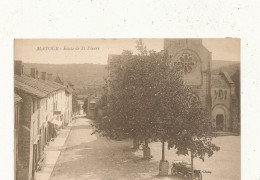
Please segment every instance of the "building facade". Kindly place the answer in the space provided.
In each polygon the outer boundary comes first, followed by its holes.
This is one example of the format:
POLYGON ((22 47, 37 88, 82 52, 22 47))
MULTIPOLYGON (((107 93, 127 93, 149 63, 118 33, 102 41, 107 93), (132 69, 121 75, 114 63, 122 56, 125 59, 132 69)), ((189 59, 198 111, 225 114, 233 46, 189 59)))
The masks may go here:
POLYGON ((238 132, 239 130, 239 119, 238 115, 239 111, 237 102, 237 98, 235 92, 235 85, 233 81, 231 79, 228 73, 224 72, 217 75, 212 75, 211 87, 212 107, 212 124, 214 128, 218 131, 229 131, 238 132))
POLYGON ((20 115, 20 110, 22 99, 19 95, 15 94, 14 95, 14 160, 15 158, 14 167, 14 178, 17 179, 17 170, 16 172, 18 165, 18 155, 19 151, 18 146, 19 148, 18 144, 19 140, 19 131, 20 115))
POLYGON ((17 166, 16 170, 17 174, 17 179, 26 180, 34 179, 35 172, 38 171, 40 162, 44 160, 44 148, 54 136, 55 127, 60 127, 71 121, 71 106, 70 93, 66 92, 66 87, 47 78, 46 72, 42 72, 40 77, 38 70, 32 67, 30 75, 23 73, 23 63, 20 61, 15 61, 15 71, 14 80, 15 94, 22 98, 22 102, 20 104, 20 113, 18 126, 19 130, 18 135, 18 154, 16 158, 17 166))
POLYGON ((235 92, 235 84, 231 79, 228 73, 224 72, 217 75, 212 75, 211 72, 212 57, 211 53, 204 47, 202 43, 202 39, 164 39, 164 50, 168 52, 169 55, 171 55, 173 63, 177 63, 182 65, 184 72, 184 80, 185 84, 193 88, 194 92, 201 102, 204 107, 209 110, 211 116, 209 119, 209 123, 214 131, 237 132, 239 131, 239 125, 237 99, 235 92))
POLYGON ((198 97, 204 107, 210 107, 211 105, 210 97, 211 73, 211 63, 212 59, 211 54, 203 45, 201 39, 164 39, 164 50, 168 52, 172 59, 173 65, 177 63, 183 67, 184 73, 184 80, 185 84, 192 87, 196 96, 198 97))

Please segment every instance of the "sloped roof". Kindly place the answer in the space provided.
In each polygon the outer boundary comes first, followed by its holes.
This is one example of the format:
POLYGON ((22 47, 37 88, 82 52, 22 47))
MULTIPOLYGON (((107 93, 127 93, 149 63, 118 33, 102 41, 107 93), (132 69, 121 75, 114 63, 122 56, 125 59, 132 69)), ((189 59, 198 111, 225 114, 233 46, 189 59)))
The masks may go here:
POLYGON ((63 89, 66 88, 62 85, 54 81, 46 80, 38 79, 40 82, 45 84, 57 90, 59 89, 63 89))
POLYGON ((18 95, 15 93, 14 96, 14 100, 15 104, 22 100, 22 98, 18 95))
POLYGON ((73 91, 73 89, 68 85, 65 90, 69 93, 71 94, 73 91))
POLYGON ((73 92, 73 88, 71 87, 71 83, 67 82, 69 81, 64 81, 64 85, 66 89, 65 88, 66 92, 67 92, 71 94, 73 92))
POLYGON ((228 84, 222 75, 212 75, 211 78, 211 87, 216 88, 228 88, 229 86, 228 84))
POLYGON ((41 91, 35 88, 30 86, 30 85, 24 83, 17 80, 14 80, 14 85, 15 89, 21 91, 32 95, 41 98, 45 97, 48 93, 41 91))
POLYGON ((34 95, 40 98, 44 97, 50 93, 57 90, 61 89, 65 89, 65 87, 57 83, 51 81, 38 79, 35 79, 25 75, 20 76, 18 75, 14 75, 14 81, 15 89, 23 91, 32 95, 34 95))
POLYGON ((231 78, 227 72, 223 72, 219 74, 223 74, 223 75, 228 83, 230 84, 234 84, 233 80, 231 78))
POLYGON ((73 90, 71 86, 72 85, 71 82, 69 82, 65 80, 61 77, 58 75, 57 75, 55 79, 55 83, 60 85, 64 85, 62 86, 65 87, 66 92, 71 93, 73 92, 73 90))
POLYGON ((52 87, 47 84, 42 82, 41 80, 32 78, 27 76, 23 76, 15 75, 15 80, 28 85, 37 89, 44 92, 49 93, 50 93, 56 90, 56 89, 52 87))
POLYGON ((62 79, 58 74, 55 79, 55 83, 56 82, 60 84, 63 84, 63 80, 62 79))

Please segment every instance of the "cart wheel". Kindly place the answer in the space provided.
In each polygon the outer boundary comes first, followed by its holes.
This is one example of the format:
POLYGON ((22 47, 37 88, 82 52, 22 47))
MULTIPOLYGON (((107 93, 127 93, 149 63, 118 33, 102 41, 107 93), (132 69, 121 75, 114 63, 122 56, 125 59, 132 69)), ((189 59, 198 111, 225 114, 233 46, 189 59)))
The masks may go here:
POLYGON ((177 175, 178 174, 177 170, 173 167, 171 169, 171 174, 173 175, 177 175))
POLYGON ((192 175, 190 174, 188 174, 187 177, 188 180, 192 180, 192 175))
POLYGON ((202 180, 202 175, 200 171, 196 171, 195 173, 194 171, 194 180, 202 180))
POLYGON ((202 180, 202 175, 200 171, 198 174, 198 180, 202 180))

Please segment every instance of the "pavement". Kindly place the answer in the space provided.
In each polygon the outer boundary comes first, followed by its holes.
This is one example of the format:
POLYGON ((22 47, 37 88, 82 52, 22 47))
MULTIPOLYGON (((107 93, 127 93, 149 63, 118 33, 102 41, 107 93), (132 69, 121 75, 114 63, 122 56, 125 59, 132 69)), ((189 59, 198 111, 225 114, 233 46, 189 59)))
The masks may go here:
POLYGON ((44 160, 42 163, 42 165, 41 170, 35 173, 35 180, 49 180, 53 171, 55 165, 59 157, 61 152, 65 147, 65 143, 68 136, 70 132, 70 127, 71 129, 72 124, 70 124, 64 129, 60 129, 56 138, 54 138, 54 140, 49 142, 49 144, 45 147, 44 154, 44 160))
MULTIPOLYGON (((113 141, 97 135, 96 134, 92 135, 93 130, 90 124, 91 120, 84 118, 78 118, 76 121, 67 140, 66 148, 61 154, 56 164, 50 179, 53 180, 74 180, 97 179, 101 180, 128 179, 150 179, 150 176, 156 177, 159 171, 157 162, 150 162, 135 155, 132 149, 132 140, 122 141, 113 141), (149 177, 145 174, 149 172, 149 177)), ((163 177, 159 177, 159 179, 164 179, 163 177)))
MULTIPOLYGON (((46 150, 46 165, 37 175, 36 180, 75 180, 96 179, 103 180, 126 179, 138 179, 171 180, 171 179, 180 180, 184 178, 180 176, 171 176, 171 175, 163 177, 158 176, 159 170, 159 163, 161 156, 161 142, 154 142, 149 144, 153 158, 150 160, 143 160, 141 150, 135 152, 131 149, 132 145, 132 140, 116 141, 108 140, 107 138, 101 137, 96 134, 92 135, 93 130, 90 124, 92 121, 84 117, 78 117, 71 126, 71 131, 63 130, 58 136, 52 144, 51 142, 46 150)), ((203 176, 203 180, 237 180, 241 179, 240 174, 240 136, 222 136, 214 139, 214 142, 221 147, 220 151, 216 153, 210 158, 206 158, 204 162, 198 159, 194 159, 194 167, 204 171, 203 176)), ((188 162, 190 161, 189 156, 180 156, 176 155, 175 150, 166 148, 165 153, 166 158, 170 163, 174 160, 184 160, 188 162)))

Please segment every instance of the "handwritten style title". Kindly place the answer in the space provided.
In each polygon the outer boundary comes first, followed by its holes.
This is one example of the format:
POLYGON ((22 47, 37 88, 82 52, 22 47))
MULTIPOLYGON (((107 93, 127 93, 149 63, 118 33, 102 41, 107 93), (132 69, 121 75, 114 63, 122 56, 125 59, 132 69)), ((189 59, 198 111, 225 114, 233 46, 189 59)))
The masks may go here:
POLYGON ((85 47, 87 46, 65 46, 61 47, 57 46, 38 46, 36 50, 39 51, 52 51, 67 50, 69 51, 70 50, 82 51, 87 50, 100 50, 100 48, 99 47, 89 46, 85 47))

